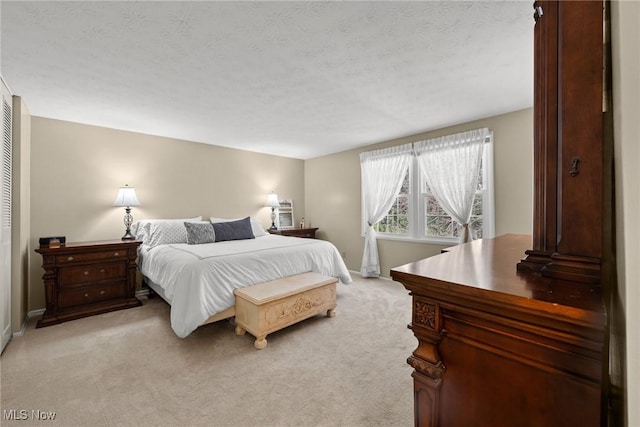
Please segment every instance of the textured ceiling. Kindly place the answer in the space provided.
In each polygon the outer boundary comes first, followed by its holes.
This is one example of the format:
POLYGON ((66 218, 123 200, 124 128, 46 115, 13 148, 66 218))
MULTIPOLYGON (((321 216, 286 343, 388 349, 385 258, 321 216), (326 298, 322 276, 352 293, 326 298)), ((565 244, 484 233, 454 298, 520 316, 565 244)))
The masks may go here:
POLYGON ((532 106, 533 19, 530 1, 492 1, 258 2, 246 1, 154 2, 112 1, 32 2, 3 0, 0 4, 1 34, 0 71, 14 94, 23 96, 32 115, 90 124, 305 159, 532 106))

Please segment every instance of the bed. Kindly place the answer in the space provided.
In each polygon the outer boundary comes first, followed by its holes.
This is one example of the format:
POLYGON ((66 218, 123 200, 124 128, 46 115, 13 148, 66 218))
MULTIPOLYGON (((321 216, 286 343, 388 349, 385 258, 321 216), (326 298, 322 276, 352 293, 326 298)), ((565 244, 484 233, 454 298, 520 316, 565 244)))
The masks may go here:
MULTIPOLYGON (((234 289, 310 271, 337 278, 343 284, 351 283, 352 279, 336 247, 328 241, 267 234, 254 219, 243 218, 245 230, 243 238, 211 242, 209 237, 194 242, 187 227, 208 230, 206 224, 224 226, 241 221, 211 218, 211 223, 197 217, 180 220, 157 220, 140 222, 133 227, 136 237, 144 242, 140 248, 138 265, 146 284, 171 305, 171 326, 178 337, 186 337, 201 325, 234 316, 234 289)), ((218 237, 222 234, 218 227, 218 237)))

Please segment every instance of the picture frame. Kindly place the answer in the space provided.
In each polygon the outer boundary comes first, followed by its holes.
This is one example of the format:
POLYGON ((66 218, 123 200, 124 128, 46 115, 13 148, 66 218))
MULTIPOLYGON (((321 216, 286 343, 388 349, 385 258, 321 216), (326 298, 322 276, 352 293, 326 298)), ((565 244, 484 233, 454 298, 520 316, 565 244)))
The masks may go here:
POLYGON ((277 224, 276 224, 279 229, 290 229, 295 228, 295 221, 293 209, 293 200, 280 200, 279 202, 280 206, 277 208, 276 217, 277 224))

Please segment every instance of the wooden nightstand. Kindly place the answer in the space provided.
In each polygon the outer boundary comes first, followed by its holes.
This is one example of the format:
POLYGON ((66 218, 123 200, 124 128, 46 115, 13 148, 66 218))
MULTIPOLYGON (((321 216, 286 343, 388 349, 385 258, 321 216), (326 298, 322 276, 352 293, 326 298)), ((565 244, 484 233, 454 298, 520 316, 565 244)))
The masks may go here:
POLYGON ((36 326, 38 328, 110 311, 140 306, 141 302, 135 297, 137 248, 142 243, 138 241, 110 240, 106 241, 82 242, 69 243, 58 248, 40 247, 34 251, 42 255, 43 261, 46 310, 36 326))
POLYGON ((292 229, 287 229, 267 230, 272 234, 276 234, 286 236, 298 237, 309 238, 315 238, 315 234, 318 228, 290 228, 292 229))

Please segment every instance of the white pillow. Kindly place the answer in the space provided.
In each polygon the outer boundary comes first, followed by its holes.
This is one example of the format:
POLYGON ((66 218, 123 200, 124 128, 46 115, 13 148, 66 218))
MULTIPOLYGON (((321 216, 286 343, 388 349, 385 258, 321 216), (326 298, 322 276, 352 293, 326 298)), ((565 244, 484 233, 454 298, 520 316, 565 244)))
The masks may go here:
MULTIPOLYGON (((251 226, 254 237, 259 237, 264 236, 268 234, 263 227, 257 220, 252 217, 250 217, 251 226)), ((246 217, 241 218, 229 219, 225 219, 221 218, 211 217, 210 220, 213 223, 227 222, 234 221, 246 218, 246 217)))
POLYGON ((178 222, 181 224, 184 222, 197 222, 202 220, 202 216, 197 217, 182 219, 156 219, 140 220, 135 222, 131 227, 132 234, 137 238, 135 239, 141 241, 145 244, 148 244, 151 236, 151 224, 165 223, 178 222))

